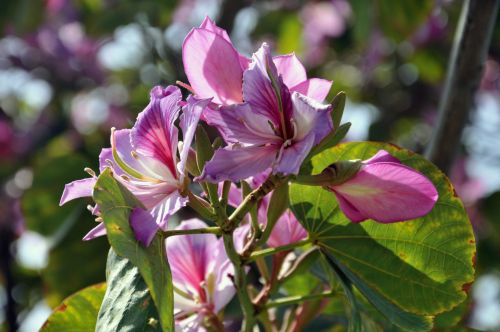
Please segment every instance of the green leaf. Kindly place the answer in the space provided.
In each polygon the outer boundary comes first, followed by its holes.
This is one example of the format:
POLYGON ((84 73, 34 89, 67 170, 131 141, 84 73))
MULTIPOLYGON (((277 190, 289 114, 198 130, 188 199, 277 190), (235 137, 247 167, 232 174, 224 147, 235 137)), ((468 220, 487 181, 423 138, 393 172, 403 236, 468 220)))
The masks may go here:
POLYGON ((335 129, 339 127, 344 111, 346 100, 346 93, 342 91, 341 90, 334 98, 331 104, 332 106, 332 111, 331 115, 333 126, 335 129))
POLYGON ((99 311, 96 329, 98 331, 134 331, 161 332, 159 321, 158 314, 146 284, 140 274, 138 268, 127 259, 119 256, 111 249, 108 254, 107 273, 107 289, 99 311))
MULTIPOLYGON (((323 250, 327 260, 336 272, 340 276, 339 280, 341 280, 353 311, 353 315, 360 315, 356 299, 352 291, 351 284, 355 285, 358 290, 393 324, 407 331, 429 331, 432 327, 432 322, 430 318, 406 312, 386 299, 367 285, 362 279, 345 267, 332 255, 327 250, 323 250)), ((359 328, 355 328, 357 331, 359 328)))
POLYGON ((94 199, 101 209, 101 215, 106 226, 108 240, 117 254, 130 260, 139 270, 150 291, 159 313, 161 326, 165 332, 173 331, 174 327, 173 314, 173 289, 170 270, 166 256, 164 240, 161 234, 157 234, 148 248, 143 247, 136 241, 132 230, 129 224, 129 215, 134 206, 138 206, 138 202, 131 193, 114 179, 110 169, 106 169, 99 177, 94 189, 94 199))
POLYGON ((290 187, 291 208, 299 220, 323 251, 334 257, 369 289, 405 311, 424 316, 433 316, 449 310, 465 300, 468 287, 474 278, 475 241, 471 226, 463 206, 446 176, 431 163, 418 155, 390 144, 364 142, 342 144, 314 157, 311 161, 313 174, 319 173, 327 166, 339 160, 366 159, 372 156, 380 149, 385 149, 405 164, 425 174, 435 185, 439 193, 439 199, 433 210, 426 217, 400 223, 384 224, 368 221, 358 224, 351 223, 342 213, 333 194, 321 188, 295 184, 290 187))
POLYGON ((101 283, 83 289, 72 295, 64 300, 61 305, 56 308, 41 328, 39 332, 69 332, 73 331, 84 332, 95 332, 97 315, 106 290, 106 283, 101 283))

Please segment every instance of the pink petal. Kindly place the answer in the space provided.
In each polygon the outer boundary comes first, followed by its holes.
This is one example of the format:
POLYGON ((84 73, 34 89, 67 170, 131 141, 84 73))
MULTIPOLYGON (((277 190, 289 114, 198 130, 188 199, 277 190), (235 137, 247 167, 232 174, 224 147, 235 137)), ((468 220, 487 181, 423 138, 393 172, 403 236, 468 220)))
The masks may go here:
POLYGON ((339 199, 340 208, 354 223, 369 219, 384 223, 403 221, 422 217, 431 211, 438 198, 438 194, 433 184, 425 176, 405 165, 391 162, 381 162, 377 163, 365 164, 355 176, 343 184, 329 187, 339 199))
POLYGON ((184 67, 186 75, 197 96, 201 98, 212 98, 215 103, 226 105, 242 102, 242 79, 243 71, 240 61, 240 56, 231 43, 223 37, 218 34, 206 29, 194 28, 186 37, 183 44, 182 53, 184 67))
POLYGON ((276 156, 279 147, 275 145, 267 146, 255 146, 230 149, 231 148, 218 149, 211 160, 207 162, 202 174, 197 180, 203 180, 215 183, 226 180, 230 180, 234 182, 244 179, 261 172, 270 167, 276 156))
POLYGON ((313 146, 314 142, 314 133, 311 133, 299 142, 293 143, 289 146, 282 148, 281 155, 278 161, 273 170, 273 173, 282 173, 285 175, 294 174, 298 174, 298 173, 303 161, 310 151, 313 146))
MULTIPOLYGON (((183 148, 180 154, 180 162, 178 166, 179 173, 183 176, 186 176, 185 169, 186 164, 189 152, 195 133, 200 117, 204 110, 208 105, 210 103, 210 99, 199 100, 194 97, 190 95, 187 99, 187 105, 183 107, 183 114, 181 115, 180 124, 183 134, 183 148)), ((179 182, 183 183, 182 182, 182 177, 179 182)))
POLYGON ((282 246, 302 240, 307 237, 307 232, 295 217, 291 211, 287 210, 278 220, 269 238, 268 243, 269 246, 274 247, 282 246))
POLYGON ((102 222, 101 222, 84 236, 83 239, 85 241, 91 240, 98 237, 106 235, 106 231, 105 224, 102 222))
POLYGON ((388 162, 401 164, 401 162, 400 161, 385 150, 379 150, 374 156, 368 159, 363 161, 364 164, 372 164, 380 162, 388 162))
POLYGON ((87 178, 85 179, 77 180, 70 183, 66 184, 62 195, 60 201, 59 205, 61 206, 67 202, 79 198, 88 197, 92 197, 93 191, 94 186, 98 178, 87 178))
POLYGON ((141 208, 137 208, 133 209, 130 218, 130 224, 138 241, 145 246, 148 246, 156 233, 158 229, 167 229, 167 222, 172 215, 187 204, 187 198, 182 197, 176 190, 150 209, 145 210, 141 208))
MULTIPOLYGON (((207 16, 206 16, 199 28, 205 29, 214 33, 218 35, 228 42, 232 45, 232 43, 227 33, 227 31, 219 27, 207 16)), ((242 70, 246 70, 248 67, 250 63, 250 59, 249 59, 243 55, 239 54, 236 50, 239 56, 239 59, 242 70)))
POLYGON ((141 208, 134 208, 130 215, 130 225, 134 233, 136 240, 140 242, 143 246, 148 247, 156 234, 159 228, 153 215, 151 215, 151 211, 145 210, 141 208))
POLYGON ((166 165, 173 176, 176 174, 176 158, 178 131, 174 124, 180 110, 179 103, 182 98, 179 88, 172 86, 165 88, 158 86, 151 90, 151 101, 144 111, 139 114, 136 123, 131 132, 130 138, 132 145, 136 150, 139 155, 155 159, 166 165))
POLYGON ((313 99, 299 93, 295 92, 292 95, 293 111, 293 115, 292 117, 296 126, 294 141, 299 141, 303 139, 312 132, 314 136, 314 145, 319 143, 322 139, 332 131, 333 125, 330 114, 331 112, 331 105, 325 105, 318 102, 313 99))
MULTIPOLYGON (((204 291, 201 286, 205 279, 207 268, 212 258, 212 243, 217 242, 216 236, 212 234, 197 234, 195 235, 186 235, 169 237, 166 241, 166 251, 172 273, 173 282, 178 286, 196 295, 203 295, 204 291)), ((176 229, 187 229, 204 228, 208 226, 199 219, 191 219, 182 222, 176 229)))
POLYGON ((286 86, 290 88, 295 86, 307 79, 306 71, 300 60, 295 56, 295 52, 290 54, 277 56, 273 57, 273 61, 277 69, 278 74, 282 76, 283 81, 286 86))
POLYGON ((226 143, 231 144, 237 144, 247 145, 258 144, 262 145, 264 144, 283 141, 276 135, 270 122, 271 120, 265 116, 254 112, 248 103, 243 104, 224 106, 216 110, 207 109, 204 113, 205 121, 210 125, 217 128, 226 143))
POLYGON ((316 78, 312 78, 304 81, 290 88, 290 91, 295 91, 300 93, 320 102, 323 102, 327 96, 331 88, 332 82, 328 80, 316 78))
POLYGON ((270 53, 269 46, 264 42, 260 49, 253 55, 251 64, 248 70, 245 71, 243 76, 243 91, 244 99, 250 106, 253 112, 262 115, 268 119, 279 132, 283 132, 280 110, 280 103, 284 114, 284 123, 287 136, 291 137, 292 129, 290 122, 292 111, 291 99, 289 90, 283 82, 282 78, 278 74, 270 53), (278 91, 275 91, 271 79, 275 82, 278 91), (279 93, 281 100, 281 104, 278 98, 277 93, 279 93))

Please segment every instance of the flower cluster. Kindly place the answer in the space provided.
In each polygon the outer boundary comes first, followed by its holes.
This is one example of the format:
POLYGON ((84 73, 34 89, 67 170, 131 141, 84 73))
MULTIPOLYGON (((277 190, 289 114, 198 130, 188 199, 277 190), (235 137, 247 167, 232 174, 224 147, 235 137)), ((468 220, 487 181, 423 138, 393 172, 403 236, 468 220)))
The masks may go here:
MULTIPOLYGON (((225 31, 206 18, 202 25, 189 33, 183 44, 183 61, 189 85, 181 84, 193 93, 184 100, 180 89, 174 86, 156 87, 151 90, 149 105, 139 114, 132 129, 112 130, 110 148, 103 149, 100 156, 100 171, 111 167, 115 178, 137 198, 141 206, 133 209, 130 215, 130 224, 138 241, 147 247, 158 231, 167 231, 170 217, 193 199, 210 204, 202 198, 190 193, 190 182, 201 183, 204 189, 219 183, 219 192, 225 192, 228 204, 237 208, 245 203, 243 183, 252 190, 263 187, 266 180, 274 177, 286 182, 299 178, 302 164, 314 148, 336 129, 332 117, 332 106, 323 103, 333 82, 316 78, 308 79, 304 68, 294 53, 272 57, 269 46, 265 42, 251 58, 241 55, 234 47, 225 31), (227 146, 217 149, 198 174, 188 174, 189 159, 196 155, 191 146, 200 120, 217 129, 227 146), (182 137, 182 144, 178 141, 180 133, 182 137)), ((355 223, 369 219, 384 223, 408 220, 423 216, 431 210, 437 199, 437 192, 431 181, 383 150, 370 159, 356 162, 343 177, 319 183, 335 195, 345 216, 355 223)), ((234 267, 228 259, 222 241, 213 234, 195 234, 167 238, 166 248, 172 272, 175 289, 176 324, 183 330, 198 330, 208 320, 221 325, 219 313, 236 293, 230 276, 234 276, 234 267)), ((278 248, 307 238, 307 232, 287 208, 274 222, 265 245, 278 248)), ((248 234, 260 227, 266 228, 271 196, 267 192, 260 199, 253 217, 258 221, 250 227, 250 218, 245 218, 233 228, 235 244, 241 251, 248 234)), ((67 184, 60 203, 91 195, 98 176, 90 170, 91 177, 67 184)), ((182 230, 207 227, 201 220, 186 220, 176 228, 182 230)), ((83 238, 87 240, 106 233, 103 222, 83 238)), ((339 176, 338 167, 333 164, 326 172, 339 176)), ((94 214, 99 215, 99 206, 91 208, 94 214)))

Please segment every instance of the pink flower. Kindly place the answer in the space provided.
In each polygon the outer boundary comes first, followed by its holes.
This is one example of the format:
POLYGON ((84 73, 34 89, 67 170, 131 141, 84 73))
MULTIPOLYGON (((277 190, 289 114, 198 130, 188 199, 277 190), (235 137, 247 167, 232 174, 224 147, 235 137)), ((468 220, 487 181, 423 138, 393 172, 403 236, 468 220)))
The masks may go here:
POLYGON ((365 161, 356 175, 345 182, 337 185, 331 185, 327 187, 336 195, 341 210, 353 222, 359 222, 370 219, 383 223, 389 223, 414 219, 424 216, 431 211, 438 199, 438 194, 432 182, 420 173, 409 167, 404 165, 397 159, 383 149, 371 158, 365 161))
MULTIPOLYGON (((240 103, 246 100, 243 91, 243 74, 250 66, 251 60, 240 54, 232 44, 226 31, 217 26, 207 16, 199 28, 194 28, 185 38, 182 49, 182 53, 184 68, 190 84, 197 96, 201 98, 213 98, 213 102, 220 105, 228 105, 240 103)), ((283 82, 291 92, 296 91, 318 101, 323 101, 330 89, 332 82, 317 78, 307 79, 306 71, 294 53, 278 56, 272 58, 278 74, 282 77, 283 82)))
POLYGON ((228 145, 226 148, 217 150, 212 159, 206 164, 200 179, 212 182, 230 180, 234 182, 247 178, 271 168, 273 173, 297 174, 303 161, 313 146, 320 142, 333 128, 330 115, 331 106, 322 104, 296 91, 292 93, 284 83, 282 75, 278 75, 277 68, 272 59, 267 44, 263 45, 254 55, 249 68, 244 73, 243 95, 246 102, 236 105, 222 106, 217 110, 207 109, 204 114, 207 123, 217 128, 228 145))
MULTIPOLYGON (((222 240, 211 234, 197 234, 168 237, 166 241, 166 251, 172 274, 174 289, 174 310, 176 325, 184 331, 200 331, 200 326, 204 318, 216 315, 226 306, 235 294, 235 288, 230 276, 234 275, 234 269, 225 252, 222 240)), ((191 219, 182 222, 176 229, 191 229, 208 227, 205 223, 197 219, 191 219)))
MULTIPOLYGON (((139 200, 145 208, 135 208, 130 214, 130 222, 138 241, 145 245, 150 243, 159 228, 166 229, 169 217, 187 204, 187 198, 182 196, 180 192, 184 185, 185 170, 188 151, 194 136, 195 129, 202 111, 208 104, 210 100, 199 100, 193 97, 188 97, 181 116, 180 124, 184 137, 183 149, 180 153, 180 158, 177 157, 178 143, 178 130, 174 123, 179 115, 182 96, 180 91, 177 87, 171 86, 164 88, 158 86, 151 90, 151 101, 144 111, 140 113, 133 128, 121 130, 112 133, 111 140, 112 148, 103 149, 100 156, 100 171, 107 167, 112 167, 115 178, 128 188, 139 200)), ((96 177, 78 180, 66 185, 60 204, 79 197, 91 196, 96 177)), ((84 237, 85 241, 105 234, 104 224, 100 224, 84 237)))

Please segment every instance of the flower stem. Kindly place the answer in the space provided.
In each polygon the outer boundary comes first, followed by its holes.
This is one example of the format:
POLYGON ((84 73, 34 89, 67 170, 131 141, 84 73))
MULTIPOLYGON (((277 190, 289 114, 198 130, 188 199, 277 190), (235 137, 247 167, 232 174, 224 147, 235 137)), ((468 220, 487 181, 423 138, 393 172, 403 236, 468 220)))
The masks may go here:
POLYGON ((246 261, 246 262, 250 262, 262 257, 265 257, 270 255, 274 255, 281 252, 286 251, 292 250, 292 249, 306 245, 312 243, 311 239, 307 238, 306 239, 296 242, 281 246, 272 248, 268 248, 256 251, 250 254, 250 255, 246 261))
POLYGON ((247 285, 246 274, 240 257, 235 248, 232 231, 229 233, 225 233, 222 235, 225 248, 228 257, 234 267, 235 272, 234 281, 237 293, 244 316, 244 322, 241 330, 245 332, 251 332, 255 323, 255 310, 252 302, 247 290, 247 285))
POLYGON ((219 227, 205 227, 207 228, 189 229, 175 229, 164 231, 163 233, 165 237, 173 236, 178 235, 202 234, 213 234, 220 235, 221 233, 221 228, 219 227))
POLYGON ((249 193, 242 202, 236 209, 229 217, 226 222, 223 228, 228 231, 234 230, 239 224, 245 216, 257 202, 283 182, 288 179, 288 177, 270 176, 265 182, 256 189, 249 193))
POLYGON ((264 305, 266 309, 276 307, 290 305, 300 303, 306 301, 321 299, 323 298, 332 296, 334 293, 333 289, 316 294, 298 296, 294 296, 286 297, 272 301, 270 301, 264 305))

